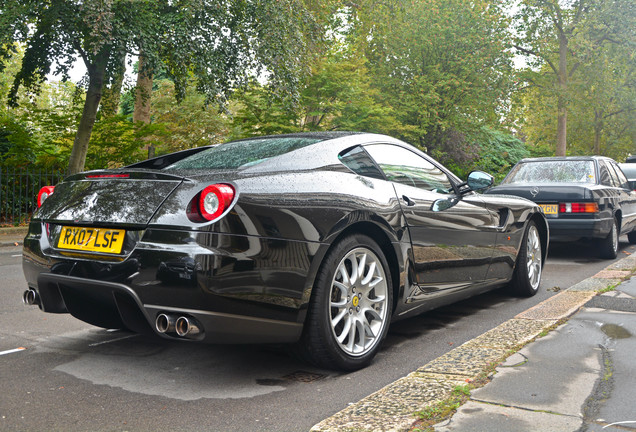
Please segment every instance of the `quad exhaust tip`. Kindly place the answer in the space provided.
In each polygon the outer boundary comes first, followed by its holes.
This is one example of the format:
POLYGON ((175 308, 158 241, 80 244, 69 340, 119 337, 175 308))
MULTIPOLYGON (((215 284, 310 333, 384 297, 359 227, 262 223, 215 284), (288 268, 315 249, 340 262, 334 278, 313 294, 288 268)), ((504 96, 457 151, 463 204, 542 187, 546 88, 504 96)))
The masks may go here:
POLYGON ((179 316, 168 313, 161 313, 156 317, 155 326, 158 333, 165 334, 174 335, 185 338, 192 339, 199 339, 203 332, 203 328, 194 318, 186 316, 179 316))
POLYGON ((30 306, 33 305, 39 305, 40 301, 38 293, 33 289, 29 289, 23 292, 23 303, 30 306))
POLYGON ((177 319, 175 326, 175 329, 178 336, 190 338, 197 336, 201 332, 201 328, 197 321, 192 318, 184 316, 182 316, 177 319))

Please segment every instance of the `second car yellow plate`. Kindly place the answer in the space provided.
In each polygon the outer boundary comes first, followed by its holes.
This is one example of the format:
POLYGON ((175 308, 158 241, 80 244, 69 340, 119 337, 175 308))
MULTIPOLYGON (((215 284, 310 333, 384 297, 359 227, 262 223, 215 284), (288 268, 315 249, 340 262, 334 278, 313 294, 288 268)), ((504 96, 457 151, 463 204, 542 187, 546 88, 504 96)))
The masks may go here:
POLYGON ((58 242, 57 248, 81 251, 99 252, 113 254, 119 254, 123 246, 125 235, 125 230, 84 227, 77 227, 63 226, 61 232, 58 242))
POLYGON ((558 205, 556 204, 539 204, 544 214, 548 215, 557 214, 558 214, 558 205))

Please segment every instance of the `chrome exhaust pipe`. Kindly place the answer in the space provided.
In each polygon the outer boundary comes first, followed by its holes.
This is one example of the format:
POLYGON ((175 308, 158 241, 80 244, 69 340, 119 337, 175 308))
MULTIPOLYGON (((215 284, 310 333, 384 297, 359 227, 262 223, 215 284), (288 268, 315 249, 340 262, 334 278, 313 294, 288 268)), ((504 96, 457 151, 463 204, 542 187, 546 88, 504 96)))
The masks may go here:
POLYGON ((173 315, 162 313, 157 316, 155 324, 157 332, 164 334, 167 333, 174 333, 175 329, 175 325, 177 318, 173 315))
POLYGON ((177 319, 175 326, 175 329, 178 336, 189 338, 193 338, 197 336, 202 330, 200 325, 194 318, 182 316, 177 319))
POLYGON ((23 292, 23 303, 30 306, 33 305, 38 305, 40 302, 39 296, 37 292, 33 289, 29 289, 23 292))

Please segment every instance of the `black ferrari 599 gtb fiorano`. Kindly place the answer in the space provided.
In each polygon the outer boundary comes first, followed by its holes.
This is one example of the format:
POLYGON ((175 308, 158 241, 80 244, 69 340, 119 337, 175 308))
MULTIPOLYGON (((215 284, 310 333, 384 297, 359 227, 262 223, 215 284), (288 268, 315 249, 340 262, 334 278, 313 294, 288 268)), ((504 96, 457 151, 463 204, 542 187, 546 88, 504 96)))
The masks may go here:
POLYGON ((539 206, 525 199, 475 193, 492 185, 492 177, 482 172, 472 172, 465 183, 418 149, 388 136, 360 133, 308 133, 255 138, 177 152, 118 169, 93 171, 70 176, 53 188, 44 188, 24 242, 23 267, 29 289, 24 293, 24 303, 37 305, 46 313, 68 313, 90 324, 179 339, 218 343, 293 343, 296 351, 319 366, 349 370, 365 367, 377 353, 390 323, 506 284, 519 295, 530 296, 537 292, 548 247, 548 226, 539 206))

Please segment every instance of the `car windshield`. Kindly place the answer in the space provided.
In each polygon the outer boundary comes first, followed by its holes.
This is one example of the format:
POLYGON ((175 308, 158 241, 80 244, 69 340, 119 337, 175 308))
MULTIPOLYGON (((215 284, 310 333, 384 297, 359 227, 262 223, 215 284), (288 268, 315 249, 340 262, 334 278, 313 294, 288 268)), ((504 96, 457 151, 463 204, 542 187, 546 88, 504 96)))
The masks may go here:
POLYGON ((595 184, 596 180, 594 162, 590 160, 547 160, 518 163, 501 184, 516 184, 527 183, 531 184, 542 183, 590 183, 595 184))
POLYGON ((243 167, 253 166, 270 158, 290 152, 323 140, 322 138, 295 137, 273 137, 238 141, 218 145, 180 160, 164 168, 164 170, 187 170, 220 169, 235 169, 243 167))

